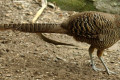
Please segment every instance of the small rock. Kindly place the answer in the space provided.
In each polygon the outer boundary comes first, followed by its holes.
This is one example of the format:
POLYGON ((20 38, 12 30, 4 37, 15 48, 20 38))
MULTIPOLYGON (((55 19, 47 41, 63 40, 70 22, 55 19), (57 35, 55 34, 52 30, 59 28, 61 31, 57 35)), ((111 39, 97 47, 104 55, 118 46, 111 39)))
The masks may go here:
POLYGON ((6 77, 11 77, 11 74, 6 74, 6 77))
POLYGON ((5 14, 6 17, 9 17, 11 15, 9 14, 5 14))
POLYGON ((33 15, 33 13, 31 12, 29 12, 25 14, 29 15, 33 15))
POLYGON ((105 56, 109 54, 106 52, 105 51, 103 55, 105 55, 105 56))

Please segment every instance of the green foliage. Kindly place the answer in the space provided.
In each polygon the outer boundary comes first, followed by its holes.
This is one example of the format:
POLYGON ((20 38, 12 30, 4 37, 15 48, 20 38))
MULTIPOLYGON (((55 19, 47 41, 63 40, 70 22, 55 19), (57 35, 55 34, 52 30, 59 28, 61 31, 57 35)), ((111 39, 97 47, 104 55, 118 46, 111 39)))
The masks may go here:
POLYGON ((85 0, 86 4, 82 9, 82 11, 97 11, 97 10, 93 4, 93 1, 87 0, 85 0))
POLYGON ((62 10, 75 11, 85 11, 96 10, 95 7, 94 7, 92 2, 88 0, 47 0, 50 2, 56 3, 58 7, 59 6, 62 10))

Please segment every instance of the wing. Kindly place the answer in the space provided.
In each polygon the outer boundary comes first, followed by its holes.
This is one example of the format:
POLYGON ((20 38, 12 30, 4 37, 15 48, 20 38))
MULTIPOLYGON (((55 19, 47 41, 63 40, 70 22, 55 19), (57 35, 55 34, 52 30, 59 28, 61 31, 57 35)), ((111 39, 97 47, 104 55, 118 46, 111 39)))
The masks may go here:
POLYGON ((90 13, 85 13, 79 14, 73 17, 69 23, 70 28, 69 26, 69 28, 71 32, 71 34, 74 34, 72 35, 80 37, 93 38, 101 38, 101 36, 104 37, 104 35, 105 35, 110 32, 107 30, 112 29, 116 28, 115 27, 114 23, 113 25, 114 20, 114 16, 109 14, 108 15, 104 13, 92 13, 88 12, 90 13))

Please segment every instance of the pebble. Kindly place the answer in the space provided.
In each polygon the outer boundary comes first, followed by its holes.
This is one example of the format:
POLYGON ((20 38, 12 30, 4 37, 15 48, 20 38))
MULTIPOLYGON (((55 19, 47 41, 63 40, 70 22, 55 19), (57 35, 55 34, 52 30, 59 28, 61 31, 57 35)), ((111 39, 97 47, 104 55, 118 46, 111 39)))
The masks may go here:
POLYGON ((103 55, 105 55, 105 56, 109 54, 106 52, 104 52, 103 55))
POLYGON ((9 17, 11 15, 9 14, 5 14, 6 17, 9 17))
POLYGON ((28 15, 33 15, 33 12, 27 12, 29 13, 25 13, 28 15))
POLYGON ((6 74, 6 77, 11 77, 11 74, 6 74))

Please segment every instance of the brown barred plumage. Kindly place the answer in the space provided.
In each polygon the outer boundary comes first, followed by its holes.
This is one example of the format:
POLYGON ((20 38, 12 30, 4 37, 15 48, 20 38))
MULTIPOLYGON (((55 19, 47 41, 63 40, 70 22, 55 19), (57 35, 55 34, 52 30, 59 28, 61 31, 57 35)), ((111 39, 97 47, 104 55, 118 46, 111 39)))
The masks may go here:
POLYGON ((9 29, 18 30, 24 32, 37 33, 64 33, 67 31, 65 30, 61 27, 61 24, 51 24, 37 23, 33 23, 35 24, 29 23, 23 23, 21 24, 0 24, 0 30, 4 30, 9 29))
POLYGON ((75 15, 74 15, 67 20, 60 24, 42 24, 38 23, 32 24, 0 24, 0 29, 13 29, 26 32, 37 33, 62 33, 67 34, 72 36, 78 41, 85 42, 91 45, 89 49, 90 59, 91 59, 92 67, 95 71, 96 69, 94 63, 92 59, 92 54, 95 48, 97 49, 97 54, 99 58, 103 64, 108 74, 110 73, 109 69, 107 68, 102 59, 101 56, 104 50, 104 49, 108 48, 117 42, 120 38, 120 15, 114 14, 105 13, 101 12, 90 11, 88 12, 82 12, 75 15))

